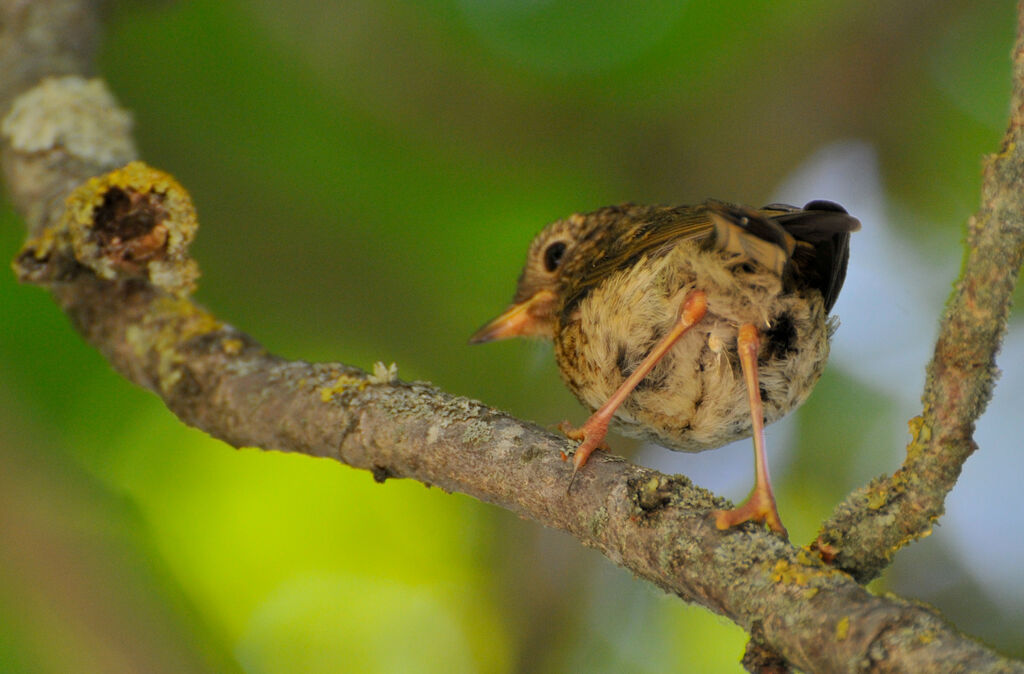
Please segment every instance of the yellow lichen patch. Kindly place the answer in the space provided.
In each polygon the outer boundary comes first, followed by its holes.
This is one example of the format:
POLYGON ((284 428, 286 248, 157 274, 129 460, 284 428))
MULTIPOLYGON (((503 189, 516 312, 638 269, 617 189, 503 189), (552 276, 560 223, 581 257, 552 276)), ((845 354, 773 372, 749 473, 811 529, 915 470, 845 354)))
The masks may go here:
POLYGON ((61 241, 60 232, 59 228, 49 227, 44 229, 41 235, 28 240, 23 247, 24 252, 31 251, 36 260, 42 260, 48 257, 55 249, 61 241))
POLYGON ((919 642, 922 644, 928 644, 934 641, 936 637, 935 632, 931 630, 924 630, 918 637, 919 642))
POLYGON ((67 199, 64 215, 53 235, 66 243, 75 259, 105 279, 143 277, 172 294, 184 296, 194 289, 198 271, 196 263, 188 257, 187 249, 194 237, 197 227, 196 215, 189 194, 172 176, 140 162, 131 162, 120 169, 92 178, 72 192, 67 199))
POLYGON ((870 490, 867 494, 867 507, 873 510, 878 510, 885 506, 888 500, 887 492, 883 489, 876 489, 878 488, 870 490))
POLYGON ((811 552, 807 546, 805 546, 798 550, 796 557, 797 563, 803 566, 820 566, 820 562, 811 552))
POLYGON ((54 276, 53 271, 45 268, 45 263, 54 253, 69 248, 59 227, 47 227, 37 236, 28 239, 12 262, 11 267, 21 282, 39 283, 43 284, 51 280, 54 276))
POLYGON ((141 193, 155 193, 164 195, 169 216, 178 218, 181 222, 175 236, 176 242, 190 242, 196 230, 195 213, 188 193, 172 176, 135 160, 121 168, 90 179, 71 193, 66 200, 65 218, 84 227, 91 227, 93 223, 93 211, 102 204, 107 194, 112 188, 141 193))
POLYGON ((672 501, 673 493, 673 486, 671 480, 665 476, 654 475, 638 486, 633 499, 640 512, 647 514, 660 510, 672 501))
POLYGON ((922 416, 918 415, 908 420, 908 429, 912 437, 916 440, 920 428, 924 425, 924 421, 922 416))
POLYGON ((167 392, 181 379, 181 366, 188 360, 180 347, 190 340, 219 330, 224 326, 214 316, 189 300, 166 297, 155 302, 150 313, 145 316, 139 325, 130 325, 126 331, 126 340, 140 358, 156 356, 158 383, 161 391, 167 392))
POLYGON ((175 330, 175 339, 178 343, 219 330, 223 327, 223 323, 217 319, 214 315, 187 299, 173 298, 162 298, 155 303, 154 307, 158 313, 171 318, 169 327, 175 330))
POLYGON ((845 616, 837 622, 835 630, 836 640, 839 641, 843 641, 848 637, 850 624, 850 620, 848 616, 845 616))
POLYGON ((911 437, 911 439, 907 446, 907 456, 911 458, 918 456, 925 449, 932 439, 932 427, 924 421, 930 411, 926 405, 922 415, 914 417, 908 421, 908 427, 911 437))
MULTIPOLYGON (((886 558, 890 560, 896 552, 915 540, 922 539, 928 537, 932 534, 932 529, 930 528, 920 532, 911 532, 901 538, 887 551, 886 558)), ((938 516, 932 516, 932 521, 938 520, 938 516)))
POLYGON ((330 386, 318 388, 322 402, 328 402, 332 400, 335 395, 339 395, 351 390, 363 391, 369 383, 366 379, 346 374, 342 374, 336 379, 335 383, 330 386))
POLYGON ((221 349, 228 355, 236 355, 240 352, 244 345, 242 340, 235 338, 225 338, 221 340, 221 349))
MULTIPOLYGON (((837 548, 824 542, 820 536, 814 544, 802 546, 797 552, 796 557, 797 564, 810 570, 808 574, 808 582, 844 574, 840 570, 829 564, 826 558, 833 559, 838 552, 837 548)), ((817 588, 811 588, 805 592, 805 598, 812 598, 817 592, 817 588)))
MULTIPOLYGON (((908 427, 912 437, 913 442, 923 444, 929 442, 931 438, 931 427, 925 421, 924 416, 918 415, 908 421, 908 427)), ((929 412, 926 408, 925 413, 929 412)))
POLYGON ((807 584, 809 580, 808 574, 791 565, 787 560, 779 560, 775 565, 773 569, 772 580, 777 583, 786 584, 798 585, 802 586, 807 584))
POLYGON ((1016 147, 1016 141, 1009 141, 1003 150, 996 154, 990 155, 993 159, 1004 159, 1013 155, 1016 147))
POLYGON ((773 568, 772 581, 777 583, 782 581, 784 576, 790 569, 790 563, 786 560, 778 560, 773 568))

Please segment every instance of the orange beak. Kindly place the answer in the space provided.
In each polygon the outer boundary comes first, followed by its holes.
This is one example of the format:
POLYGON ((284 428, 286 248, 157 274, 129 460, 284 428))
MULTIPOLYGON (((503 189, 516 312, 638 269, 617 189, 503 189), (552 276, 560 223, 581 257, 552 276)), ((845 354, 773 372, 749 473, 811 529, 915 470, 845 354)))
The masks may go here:
POLYGON ((517 337, 552 337, 552 325, 542 317, 550 314, 555 300, 554 291, 543 290, 536 293, 525 301, 512 305, 504 312, 478 330, 469 340, 469 344, 478 344, 517 337))

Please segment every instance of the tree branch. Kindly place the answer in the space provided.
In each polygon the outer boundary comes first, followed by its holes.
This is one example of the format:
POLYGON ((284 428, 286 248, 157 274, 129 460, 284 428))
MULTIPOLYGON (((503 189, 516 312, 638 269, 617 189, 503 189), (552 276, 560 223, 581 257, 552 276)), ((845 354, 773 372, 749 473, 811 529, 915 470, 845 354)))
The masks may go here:
POLYGON ((1024 192, 1021 188, 1024 171, 1024 1, 1018 7, 1017 39, 1013 54, 1013 88, 1010 121, 999 152, 985 160, 981 207, 968 223, 965 262, 943 314, 933 357, 928 365, 922 413, 910 421, 912 437, 903 466, 888 478, 878 479, 851 494, 824 525, 813 547, 863 584, 878 576, 901 546, 929 534, 933 523, 944 513, 944 499, 955 484, 965 461, 977 447, 973 439, 975 423, 989 402, 999 372, 995 362, 1007 325, 1013 292, 1024 257, 1024 192))
MULTIPOLYGON (((127 378, 157 393, 181 419, 235 446, 254 446, 331 458, 372 472, 376 479, 409 478, 471 495, 570 534, 666 591, 727 616, 794 665, 813 672, 876 668, 894 671, 1024 671, 1022 664, 1009 661, 959 633, 926 608, 899 599, 874 597, 847 574, 753 526, 719 532, 708 513, 726 504, 681 476, 667 476, 609 457, 592 460, 569 495, 564 490, 572 467, 559 459, 567 440, 471 400, 450 395, 427 384, 400 382, 384 367, 372 374, 344 365, 288 361, 267 352, 255 340, 219 320, 189 298, 197 268, 186 252, 197 227, 187 192, 167 175, 136 162, 118 169, 136 155, 125 115, 101 83, 73 76, 39 81, 43 75, 86 72, 89 49, 73 50, 73 65, 63 58, 67 36, 83 29, 69 18, 92 9, 91 3, 45 0, 28 3, 0 0, 0 23, 6 48, 0 51, 0 72, 20 73, 2 93, 4 181, 28 225, 30 238, 14 265, 21 279, 47 287, 78 329, 127 378), (46 23, 49 48, 39 43, 37 22, 46 23), (37 40, 32 51, 9 48, 28 39, 37 40)), ((883 506, 916 512, 916 504, 937 498, 920 487, 937 473, 950 485, 959 469, 940 457, 954 448, 965 457, 971 448, 971 421, 949 423, 946 415, 979 414, 992 386, 992 358, 1005 325, 1006 299, 1012 280, 988 259, 969 262, 945 322, 929 380, 930 393, 910 465, 891 479, 883 506), (971 351, 960 348, 969 334, 971 351)), ((819 548, 862 577, 874 572, 868 547, 879 544, 877 558, 889 558, 891 520, 876 517, 868 494, 856 497, 819 539, 819 548)), ((987 171, 986 208, 972 223, 972 258, 995 255, 985 247, 1000 237, 1018 237, 1000 264, 1020 263, 1020 219, 1024 205, 988 183, 1020 177, 1021 157, 1009 149, 987 171)), ((1012 131, 1018 131, 1021 100, 1018 86, 1012 131)))

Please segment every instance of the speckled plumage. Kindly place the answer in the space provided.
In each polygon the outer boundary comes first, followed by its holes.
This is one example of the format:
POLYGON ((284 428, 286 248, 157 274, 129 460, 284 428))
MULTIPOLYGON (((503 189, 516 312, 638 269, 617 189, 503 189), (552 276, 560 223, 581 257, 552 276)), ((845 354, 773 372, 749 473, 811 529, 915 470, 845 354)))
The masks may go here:
POLYGON ((776 204, 757 211, 710 201, 705 205, 680 207, 621 205, 573 216, 550 224, 533 239, 513 302, 520 305, 547 288, 554 297, 535 311, 533 334, 554 339, 556 358, 564 381, 582 403, 593 411, 603 404, 672 325, 685 296, 695 288, 708 294, 708 314, 678 341, 617 410, 612 424, 622 433, 648 439, 675 450, 702 451, 751 435, 750 413, 735 346, 737 329, 743 322, 756 325, 764 337, 758 361, 766 422, 775 421, 802 403, 823 371, 835 322, 827 317, 845 275, 848 235, 859 223, 832 203, 811 203, 812 211, 776 204), (735 227, 741 239, 770 242, 783 261, 753 259, 743 251, 721 250, 722 229, 716 229, 713 215, 735 227), (556 270, 545 268, 545 253, 560 242, 566 245, 556 270), (787 252, 776 231, 764 232, 766 223, 790 233, 794 250, 787 252))
POLYGON ((702 290, 708 295, 708 314, 678 341, 618 409, 613 424, 621 433, 653 441, 675 450, 702 451, 751 435, 751 419, 736 349, 737 328, 744 323, 755 323, 767 337, 761 347, 759 366, 766 422, 771 423, 802 403, 821 374, 828 355, 831 329, 819 290, 787 287, 775 273, 739 264, 737 254, 703 248, 698 241, 683 240, 659 256, 642 260, 632 267, 614 273, 567 312, 560 313, 555 335, 555 355, 564 380, 579 400, 593 411, 604 403, 671 327, 680 305, 691 290, 702 290))

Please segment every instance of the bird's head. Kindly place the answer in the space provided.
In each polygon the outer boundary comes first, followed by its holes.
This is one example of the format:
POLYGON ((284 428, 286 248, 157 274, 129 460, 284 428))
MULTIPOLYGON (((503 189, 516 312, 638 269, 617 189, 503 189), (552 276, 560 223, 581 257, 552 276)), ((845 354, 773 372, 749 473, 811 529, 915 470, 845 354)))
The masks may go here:
POLYGON ((554 336, 558 311, 563 298, 566 270, 579 255, 580 251, 593 244, 597 220, 590 214, 575 214, 567 218, 551 223, 532 240, 512 303, 504 312, 477 331, 469 340, 472 345, 516 337, 536 337, 550 339, 554 336))

